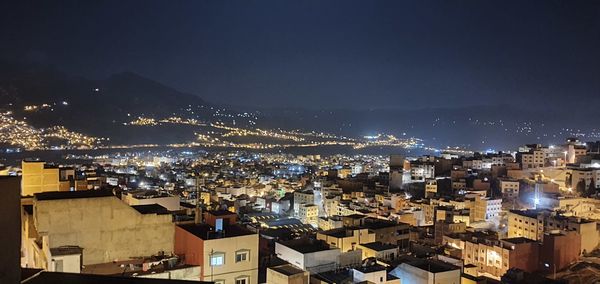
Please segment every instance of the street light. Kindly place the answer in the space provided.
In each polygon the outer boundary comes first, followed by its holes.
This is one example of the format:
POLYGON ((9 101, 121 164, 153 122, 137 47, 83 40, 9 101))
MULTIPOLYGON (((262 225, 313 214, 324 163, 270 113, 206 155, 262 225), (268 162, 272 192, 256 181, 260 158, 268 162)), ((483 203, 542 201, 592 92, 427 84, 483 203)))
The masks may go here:
MULTIPOLYGON (((553 279, 556 280, 556 266, 553 264, 552 263, 553 269, 553 279)), ((547 263, 544 263, 544 265, 546 268, 550 268, 551 264, 547 263)))

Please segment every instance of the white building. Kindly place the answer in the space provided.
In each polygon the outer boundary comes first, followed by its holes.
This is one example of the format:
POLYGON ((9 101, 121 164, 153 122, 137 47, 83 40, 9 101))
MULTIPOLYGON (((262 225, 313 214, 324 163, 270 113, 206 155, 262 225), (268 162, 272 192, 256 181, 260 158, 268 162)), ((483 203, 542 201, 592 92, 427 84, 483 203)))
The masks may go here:
POLYGON ((308 239, 296 239, 285 242, 277 242, 275 245, 275 252, 277 257, 301 269, 309 271, 311 274, 334 270, 341 254, 339 248, 331 248, 323 241, 308 239))

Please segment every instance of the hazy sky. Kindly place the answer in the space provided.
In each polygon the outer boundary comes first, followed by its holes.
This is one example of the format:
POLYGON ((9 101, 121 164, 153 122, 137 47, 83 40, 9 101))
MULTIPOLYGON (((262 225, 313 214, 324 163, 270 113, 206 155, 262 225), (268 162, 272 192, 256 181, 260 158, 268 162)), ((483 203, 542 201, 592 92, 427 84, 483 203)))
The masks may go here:
POLYGON ((421 1, 265 1, 171 1, 119 1, 4 1, 0 6, 0 56, 52 64, 69 74, 101 79, 118 72, 132 71, 184 91, 196 94, 209 101, 236 105, 347 108, 453 106, 504 103, 529 103, 543 99, 550 104, 560 104, 568 96, 582 99, 600 95, 600 1, 421 1))

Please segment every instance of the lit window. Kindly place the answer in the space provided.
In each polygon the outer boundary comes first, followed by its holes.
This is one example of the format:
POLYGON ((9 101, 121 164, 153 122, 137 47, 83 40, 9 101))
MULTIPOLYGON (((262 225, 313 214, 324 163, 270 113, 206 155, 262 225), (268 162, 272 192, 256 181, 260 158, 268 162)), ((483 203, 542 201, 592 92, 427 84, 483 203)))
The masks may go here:
POLYGON ((210 257, 210 265, 213 266, 220 266, 224 264, 224 260, 225 258, 224 253, 213 253, 210 257))
POLYGON ((241 250, 236 252, 236 262, 248 261, 249 259, 249 251, 247 250, 241 250))

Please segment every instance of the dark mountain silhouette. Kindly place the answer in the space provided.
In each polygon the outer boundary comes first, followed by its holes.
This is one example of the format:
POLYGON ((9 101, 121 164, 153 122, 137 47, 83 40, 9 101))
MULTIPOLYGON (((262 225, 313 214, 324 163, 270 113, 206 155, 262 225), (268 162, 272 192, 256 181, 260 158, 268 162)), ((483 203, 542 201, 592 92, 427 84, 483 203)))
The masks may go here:
MULTIPOLYGON (((97 136, 108 137, 115 143, 176 143, 194 140, 196 128, 184 125, 165 125, 153 127, 132 127, 123 125, 139 116, 165 118, 173 115, 212 122, 222 121, 230 125, 235 121, 239 127, 249 119, 237 118, 236 112, 246 112, 259 113, 256 127, 265 128, 297 129, 304 131, 322 131, 354 137, 379 133, 389 133, 399 137, 412 136, 425 139, 426 144, 435 146, 458 145, 476 149, 486 147, 507 148, 526 143, 559 143, 574 132, 600 132, 596 123, 600 119, 597 107, 600 99, 592 98, 577 107, 568 102, 561 106, 508 104, 500 105, 479 105, 456 108, 418 108, 357 110, 335 109, 324 105, 322 110, 310 110, 294 108, 269 109, 250 107, 236 107, 226 106, 230 115, 215 116, 214 109, 224 107, 208 103, 196 95, 184 93, 155 81, 130 72, 115 74, 104 80, 94 80, 67 76, 53 67, 7 62, 0 62, 0 108, 12 110, 19 119, 25 118, 35 127, 62 125, 79 132, 97 136), (42 111, 26 112, 23 106, 47 104, 52 106, 42 111)), ((599 138, 587 136, 582 140, 596 140, 599 138)))

